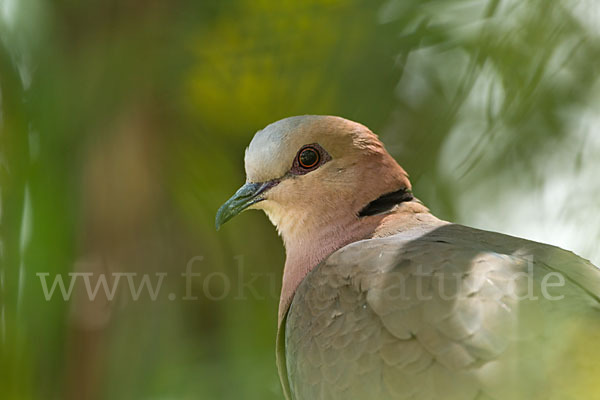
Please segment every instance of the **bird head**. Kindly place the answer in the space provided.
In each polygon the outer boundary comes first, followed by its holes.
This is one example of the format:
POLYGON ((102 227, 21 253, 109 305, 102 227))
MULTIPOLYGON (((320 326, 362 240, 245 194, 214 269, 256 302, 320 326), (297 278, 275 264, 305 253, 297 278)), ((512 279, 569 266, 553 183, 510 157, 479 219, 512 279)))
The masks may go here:
POLYGON ((320 226, 344 219, 360 219, 359 213, 367 205, 381 196, 402 189, 410 190, 410 184, 404 171, 387 152, 375 134, 361 124, 335 116, 295 116, 278 121, 257 132, 246 150, 245 158, 246 182, 217 212, 216 221, 217 229, 224 223, 246 209, 263 209, 284 239, 308 235, 320 226))

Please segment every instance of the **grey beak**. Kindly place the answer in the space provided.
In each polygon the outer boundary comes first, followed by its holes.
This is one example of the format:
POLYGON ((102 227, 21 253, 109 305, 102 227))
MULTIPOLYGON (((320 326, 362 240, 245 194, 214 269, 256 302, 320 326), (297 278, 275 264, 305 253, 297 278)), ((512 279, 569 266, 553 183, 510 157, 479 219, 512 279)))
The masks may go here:
POLYGON ((267 181, 269 182, 251 183, 246 183, 228 200, 221 206, 217 212, 215 222, 215 226, 217 230, 226 222, 240 213, 250 206, 263 200, 264 200, 263 193, 270 188, 276 185, 280 181, 267 181))

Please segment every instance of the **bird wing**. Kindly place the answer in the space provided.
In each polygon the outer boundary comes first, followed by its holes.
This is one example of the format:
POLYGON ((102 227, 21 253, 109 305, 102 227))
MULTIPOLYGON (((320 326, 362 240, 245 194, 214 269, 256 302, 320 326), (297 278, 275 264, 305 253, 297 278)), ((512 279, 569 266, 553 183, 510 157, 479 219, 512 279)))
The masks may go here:
POLYGON ((356 242, 335 252, 310 273, 296 291, 280 340, 285 339, 285 348, 280 344, 280 372, 292 399, 447 399, 468 400, 600 398, 600 385, 594 382, 600 371, 597 360, 600 355, 600 271, 586 260, 558 248, 508 236, 448 223, 428 232, 408 231, 387 237, 356 242))

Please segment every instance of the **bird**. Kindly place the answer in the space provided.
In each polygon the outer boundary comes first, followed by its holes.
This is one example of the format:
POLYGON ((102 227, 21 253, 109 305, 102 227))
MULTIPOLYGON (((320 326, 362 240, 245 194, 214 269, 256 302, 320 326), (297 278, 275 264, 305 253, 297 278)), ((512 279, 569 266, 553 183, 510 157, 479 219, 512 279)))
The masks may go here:
POLYGON ((336 116, 305 115, 284 118, 256 132, 244 155, 246 182, 216 213, 216 228, 248 208, 264 211, 281 236, 286 253, 278 315, 276 360, 284 395, 287 400, 366 399, 403 399, 430 400, 600 399, 600 270, 588 261, 568 251, 549 245, 440 220, 415 196, 407 173, 390 155, 376 134, 360 123, 336 116))

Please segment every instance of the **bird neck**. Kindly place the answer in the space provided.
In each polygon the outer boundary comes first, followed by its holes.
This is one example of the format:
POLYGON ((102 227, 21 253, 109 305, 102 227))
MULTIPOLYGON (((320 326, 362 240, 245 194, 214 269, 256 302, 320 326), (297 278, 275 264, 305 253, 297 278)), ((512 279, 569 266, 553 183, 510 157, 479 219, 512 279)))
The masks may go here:
POLYGON ((290 304, 297 287, 311 270, 332 253, 350 243, 372 237, 387 215, 376 215, 359 218, 355 215, 345 216, 341 214, 334 217, 336 223, 326 224, 321 224, 319 229, 304 229, 291 237, 283 235, 286 252, 286 256, 279 310, 279 318, 282 319, 290 304))
POLYGON ((339 186, 337 191, 322 194, 318 204, 297 204, 293 206, 281 207, 273 203, 265 205, 265 211, 282 236, 286 250, 286 260, 279 309, 280 322, 286 313, 296 290, 306 275, 330 254, 350 243, 380 235, 384 232, 388 234, 402 228, 402 218, 397 219, 394 215, 400 209, 408 209, 404 207, 395 207, 399 204, 421 204, 413 200, 410 183, 405 172, 382 147, 377 147, 351 170, 346 171, 349 182, 358 182, 358 185, 339 186))

